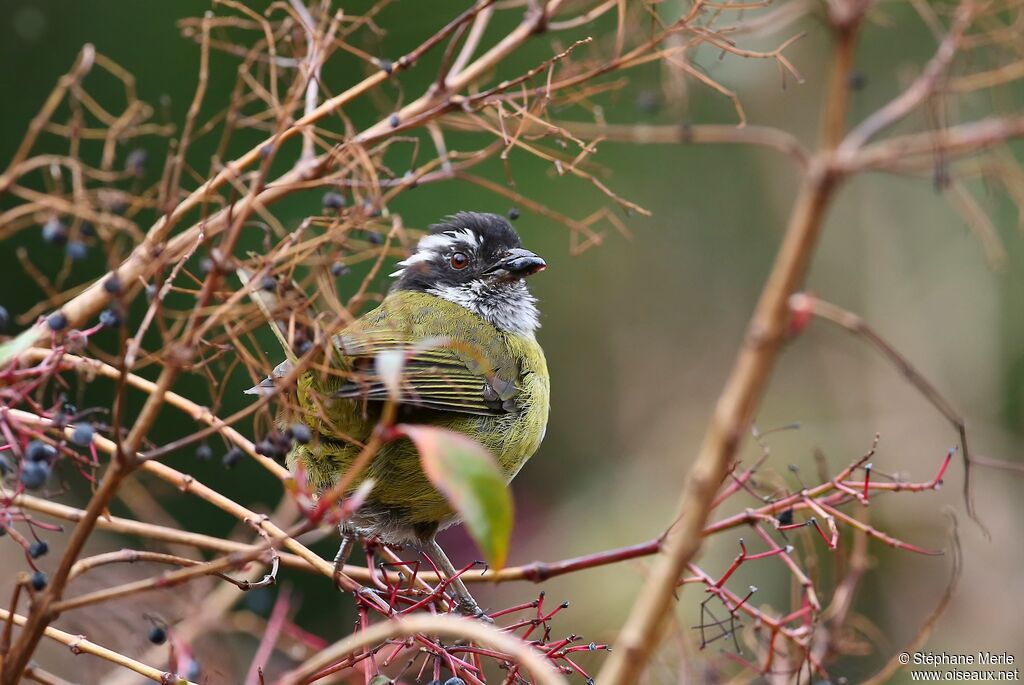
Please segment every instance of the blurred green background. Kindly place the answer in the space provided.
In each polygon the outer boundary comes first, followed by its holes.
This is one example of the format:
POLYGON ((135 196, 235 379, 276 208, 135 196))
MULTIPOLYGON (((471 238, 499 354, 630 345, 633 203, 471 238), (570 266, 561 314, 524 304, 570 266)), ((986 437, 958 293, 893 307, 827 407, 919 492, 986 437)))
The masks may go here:
MULTIPOLYGON (((663 531, 781 236, 796 186, 796 167, 777 153, 735 146, 605 144, 592 159, 610 173, 604 180, 618 193, 653 211, 652 218, 625 217, 632 240, 603 227, 605 244, 572 258, 566 228, 524 210, 516 225, 528 246, 544 256, 551 267, 531 283, 544 311, 541 335, 552 373, 552 416, 544 446, 513 483, 519 516, 510 563, 562 558, 647 540, 663 531)), ((967 418, 973 449, 986 456, 1017 461, 1024 441, 1024 252, 1015 209, 1003 196, 972 185, 1004 241, 1010 260, 1001 272, 988 267, 979 243, 930 180, 867 174, 847 183, 832 206, 808 282, 809 291, 859 313, 917 365, 967 418)), ((804 481, 814 481, 813 452, 820 448, 834 470, 862 454, 880 432, 876 468, 927 481, 957 437, 949 425, 874 350, 827 324, 816 323, 783 354, 757 420, 762 430, 798 421, 802 428, 772 435, 772 465, 796 486, 787 464, 798 464, 804 481)), ((86 41, 137 77, 139 95, 180 126, 195 86, 199 47, 180 36, 175 21, 210 9, 207 2, 0 0, 0 160, 9 160, 35 112, 86 41)), ((878 499, 872 506, 872 523, 895 536, 929 548, 945 545, 947 505, 958 513, 966 565, 956 598, 926 648, 958 653, 1007 650, 1023 659, 1024 634, 1020 478, 1003 472, 976 471, 977 507, 993 535, 990 541, 966 518, 960 492, 964 469, 956 460, 941 492, 878 499)), ((806 80, 781 87, 777 66, 768 61, 744 60, 702 47, 696 54, 703 70, 739 94, 751 124, 779 125, 813 146, 831 42, 818 11, 779 35, 753 38, 744 46, 765 48, 804 29, 809 33, 786 52, 806 80)), ((940 595, 949 573, 949 559, 916 557, 871 543, 875 565, 862 586, 856 609, 878 628, 872 656, 840 658, 831 671, 856 681, 873 672, 914 634, 940 595)), ((856 58, 861 87, 851 94, 851 121, 858 120, 900 91, 934 49, 934 40, 907 4, 885 4, 884 20, 869 23, 856 58)), ((549 598, 573 602, 555 629, 610 643, 643 581, 644 565, 638 561, 545 582, 549 598)), ((690 81, 679 99, 664 97, 662 67, 650 65, 630 72, 627 87, 598 99, 608 122, 668 124, 736 122, 729 100, 690 81)), ((609 203, 598 191, 531 158, 513 154, 511 168, 519 192, 578 219, 609 203)), ((456 209, 507 212, 510 202, 471 185, 448 182, 402 194, 390 207, 410 227, 422 227, 456 209)), ((430 1, 397 3, 377 18, 387 35, 364 46, 370 53, 395 58, 433 32, 465 3, 430 1)), ((273 480, 249 461, 232 470, 195 462, 191 448, 169 458, 170 463, 254 507, 271 508, 280 496, 273 480)), ((299 623, 332 641, 351 630, 351 602, 309 576, 285 571, 282 578, 305 598, 299 623)), ((13 247, 24 244, 40 265, 60 263, 28 230, 0 248, 1 304, 17 315, 36 303, 40 294, 23 274, 13 247)), ((199 649, 211 681, 246 668, 257 640, 217 631, 199 649), (231 640, 234 650, 212 650, 209 640, 231 640)), ((226 516, 149 480, 141 480, 185 527, 223 535, 233 526, 226 516)), ((125 603, 100 624, 78 615, 60 619, 70 631, 80 620, 101 643, 103 630, 124 629, 129 653, 146 649, 144 609, 125 603)), ((759 602, 787 607, 788 582, 780 564, 766 564, 737 573, 736 586, 759 585, 759 602)), ((234 78, 236 60, 214 53, 206 112, 225 107, 234 78)), ((365 66, 340 52, 324 72, 325 86, 337 93, 365 73, 365 66)), ((724 569, 736 552, 737 531, 711 540, 701 560, 712 575, 724 569)), ((514 584, 476 590, 493 607, 528 601, 539 588, 514 584)), ((288 226, 319 209, 319 193, 290 198, 276 214, 288 226)), ((552 55, 549 41, 539 40, 514 55, 503 74, 515 74, 552 55)), ((677 613, 679 629, 692 637, 701 593, 685 591, 677 613)), ((163 443, 195 428, 170 410, 150 438, 163 443)), ((406 102, 430 83, 433 61, 401 79, 406 102)), ((171 619, 189 614, 198 598, 190 589, 156 609, 171 619)), ((652 672, 653 682, 675 681, 679 650, 672 644, 652 672)), ((345 111, 358 126, 367 126, 383 114, 368 98, 345 111)), ((460 530, 445 534, 457 566, 475 555, 460 530)), ((101 259, 76 264, 72 282, 86 282, 101 272, 101 259)), ((246 405, 243 377, 226 394, 226 411, 246 405)), ((193 149, 192 165, 205 170, 214 141, 204 140, 193 149)), ((149 175, 158 175, 165 150, 151 140, 149 175)), ((506 11, 490 27, 491 40, 518 20, 506 11)), ((506 178, 500 164, 488 164, 477 171, 500 184, 506 178)), ((271 597, 255 595, 246 600, 255 611, 266 614, 271 597)), ((49 658, 79 670, 83 659, 51 652, 49 658)), ((116 84, 98 83, 91 91, 116 97, 116 84)), ((558 117, 587 121, 583 109, 568 109, 558 117)), ((820 572, 826 596, 831 582, 827 560, 820 572)), ((89 395, 100 404, 109 388, 102 384, 89 395)), ((202 392, 203 383, 184 381, 182 391, 202 392)), ((338 282, 344 296, 355 287, 355 278, 338 282)), ((236 139, 237 153, 259 137, 236 139)), ((315 548, 332 555, 333 539, 315 548)), ((690 676, 702 680, 702 668, 693 664, 690 676)), ((10 197, 0 197, 0 211, 13 205, 10 197)))

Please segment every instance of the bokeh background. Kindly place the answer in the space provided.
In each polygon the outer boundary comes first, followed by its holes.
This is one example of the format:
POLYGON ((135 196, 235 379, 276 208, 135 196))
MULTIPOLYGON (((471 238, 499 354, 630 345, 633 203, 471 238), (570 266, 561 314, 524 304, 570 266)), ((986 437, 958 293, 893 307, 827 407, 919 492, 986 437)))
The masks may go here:
MULTIPOLYGON (((633 234, 628 239, 606 228, 603 245, 571 257, 565 228, 524 210, 517 224, 526 244, 547 258, 550 268, 531 282, 544 310, 541 337, 552 371, 553 404, 546 443, 513 484, 519 517, 510 561, 553 560, 647 540, 663 531, 776 249, 794 196, 796 175, 791 161, 773 152, 734 146, 601 144, 593 161, 603 166, 615 191, 652 211, 653 217, 622 217, 633 234)), ((1024 439, 1024 248, 1015 208, 1003 196, 975 187, 1009 253, 1005 268, 993 270, 977 240, 930 180, 867 174, 845 185, 832 206, 808 282, 810 291, 859 313, 919 367, 966 417, 975 452, 1019 463, 1024 439)), ((801 428, 771 435, 772 466, 797 486, 786 465, 797 464, 804 480, 814 480, 813 452, 820 449, 834 469, 859 456, 880 433, 876 468, 929 480, 957 434, 874 350, 840 330, 817 322, 786 348, 756 422, 763 430, 798 421, 801 428)), ((9 159, 34 113, 86 41, 137 75, 140 98, 159 105, 170 121, 181 124, 195 85, 199 47, 180 36, 175 21, 210 9, 207 2, 0 0, 0 160, 9 159)), ((945 545, 948 506, 959 516, 965 571, 953 602, 926 648, 951 652, 1008 651, 1024 659, 1022 480, 1015 474, 979 469, 975 474, 977 506, 993 537, 966 518, 960 492, 964 470, 956 460, 941 492, 885 498, 872 503, 872 522, 896 536, 929 548, 945 545)), ((814 144, 830 42, 821 18, 814 12, 785 33, 808 32, 786 53, 806 79, 783 87, 775 64, 697 51, 703 70, 739 93, 751 123, 779 126, 814 144)), ((870 543, 874 563, 856 605, 875 644, 874 654, 839 660, 832 672, 855 681, 873 672, 913 635, 940 595, 949 575, 950 559, 917 557, 870 543)), ((907 3, 885 3, 867 27, 856 58, 858 81, 851 100, 851 120, 858 120, 900 91, 934 49, 934 39, 907 3)), ((636 561, 545 582, 548 597, 573 604, 555 626, 591 640, 611 642, 642 582, 646 564, 636 561)), ((608 122, 668 124, 736 122, 729 100, 693 83, 675 97, 666 97, 661 66, 630 71, 627 86, 599 100, 608 122)), ((83 624, 98 641, 120 639, 126 652, 145 653, 148 611, 174 620, 194 610, 210 586, 197 586, 171 595, 111 606, 102 617, 69 616, 58 622, 72 630, 83 624)), ((594 188, 525 156, 512 156, 517 190, 570 216, 584 217, 607 202, 594 188)), ((467 184, 443 183, 403 194, 389 209, 419 228, 456 209, 507 212, 509 201, 467 184)), ((387 35, 369 46, 383 57, 399 55, 455 14, 453 3, 425 0, 395 4, 378 18, 387 35)), ((280 495, 272 479, 253 463, 226 472, 217 461, 200 465, 186 449, 168 462, 256 508, 272 508, 280 495)), ((304 599, 299 623, 332 641, 351 630, 352 603, 312 577, 286 571, 281 579, 304 599)), ((37 235, 24 233, 0 247, 0 304, 19 315, 38 301, 39 293, 18 264, 14 248, 25 245, 41 264, 56 264, 37 235)), ((210 682, 228 682, 248 665, 257 640, 221 626, 196 645, 210 682)), ((141 496, 152 495, 186 527, 216 534, 230 533, 231 520, 161 485, 139 478, 141 496)), ((785 605, 789 585, 780 564, 765 564, 737 574, 736 585, 757 584, 761 602, 785 605)), ((39 659, 81 682, 100 682, 87 658, 50 648, 39 659)), ((234 60, 215 54, 207 103, 224 107, 234 78, 234 60)), ((507 605, 531 599, 538 587, 512 584, 478 590, 484 604, 507 605)), ((339 54, 323 75, 335 93, 359 78, 365 67, 339 54)), ((708 570, 723 569, 735 554, 738 532, 713 539, 701 560, 708 570)), ((277 215, 289 226, 318 209, 319 194, 289 199, 277 215)), ((685 591, 676 613, 680 631, 692 639, 700 593, 685 591)), ((170 411, 150 437, 158 444, 193 430, 189 421, 170 411)), ((678 681, 679 649, 673 642, 651 674, 654 682, 678 681)), ((0 593, 22 561, 9 539, 0 541, 0 593)), ((549 57, 549 46, 529 44, 509 62, 510 73, 549 57)), ((456 565, 475 556, 462 532, 446 533, 456 565)), ((377 120, 381 111, 364 99, 345 113, 362 126, 377 120)), ((103 261, 98 255, 74 267, 81 283, 98 274, 103 261)), ((425 67, 402 80, 409 94, 423 89, 431 72, 425 67)), ((227 411, 244 406, 244 377, 225 394, 227 411)), ((273 590, 243 599, 255 614, 267 614, 273 590)), ((200 140, 191 159, 200 169, 212 143, 200 140)), ((165 150, 153 143, 150 174, 158 174, 165 150)), ((502 167, 488 164, 480 173, 502 183, 502 167)), ((496 36, 516 19, 511 14, 491 25, 496 36)), ((684 674, 701 681, 700 654, 684 674)), ((127 544, 97 536, 94 550, 127 544)), ((779 36, 751 39, 755 47, 779 43, 779 36)), ((343 294, 355 287, 355 277, 337 283, 343 294)), ((72 491, 63 499, 81 504, 84 494, 72 491)), ((575 109, 564 117, 584 121, 586 113, 575 109)), ((108 387, 89 390, 100 404, 108 387)), ((329 556, 333 539, 315 547, 329 556)), ((203 383, 182 386, 202 394, 203 383)))

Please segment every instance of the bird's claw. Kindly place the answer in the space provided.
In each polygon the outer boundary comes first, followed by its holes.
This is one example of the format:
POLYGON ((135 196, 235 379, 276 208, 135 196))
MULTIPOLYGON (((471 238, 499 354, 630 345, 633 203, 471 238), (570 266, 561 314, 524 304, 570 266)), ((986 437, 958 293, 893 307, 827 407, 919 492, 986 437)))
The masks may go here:
POLYGON ((470 598, 462 598, 457 601, 456 607, 456 611, 461 614, 468 617, 475 618, 487 623, 494 624, 495 620, 485 613, 475 601, 470 598))

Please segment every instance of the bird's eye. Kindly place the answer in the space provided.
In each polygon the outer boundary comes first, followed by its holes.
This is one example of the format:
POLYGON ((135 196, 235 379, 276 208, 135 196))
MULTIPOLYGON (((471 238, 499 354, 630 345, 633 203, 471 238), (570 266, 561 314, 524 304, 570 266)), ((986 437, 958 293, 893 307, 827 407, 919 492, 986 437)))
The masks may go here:
POLYGON ((450 256, 450 264, 453 269, 460 270, 466 268, 469 264, 469 258, 464 252, 456 252, 450 256))

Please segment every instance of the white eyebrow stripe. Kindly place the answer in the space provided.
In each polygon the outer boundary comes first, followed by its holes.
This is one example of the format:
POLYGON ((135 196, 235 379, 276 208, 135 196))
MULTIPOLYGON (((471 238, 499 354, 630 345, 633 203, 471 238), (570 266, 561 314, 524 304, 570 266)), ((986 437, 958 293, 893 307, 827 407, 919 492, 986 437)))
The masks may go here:
POLYGON ((479 239, 476 233, 468 229, 463 229, 465 230, 455 232, 455 231, 446 232, 451 234, 457 240, 461 240, 474 248, 479 246, 479 239))
POLYGON ((473 249, 479 247, 480 241, 476 233, 468 229, 446 231, 442 233, 429 234, 421 238, 417 245, 417 251, 403 261, 397 262, 396 266, 403 267, 390 274, 390 277, 402 276, 406 268, 415 264, 431 260, 434 256, 441 254, 447 249, 462 242, 473 249))
POLYGON ((404 260, 397 263, 397 266, 407 267, 420 262, 429 261, 432 255, 423 251, 415 253, 404 260))
POLYGON ((417 246, 417 252, 433 251, 434 252, 439 251, 453 244, 456 240, 454 236, 443 234, 433 234, 422 237, 417 246))

